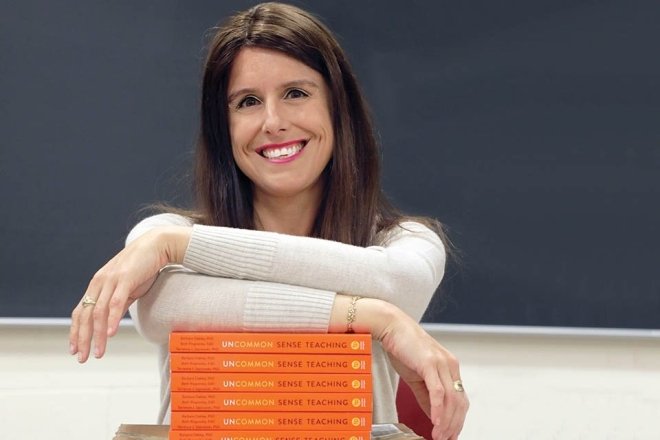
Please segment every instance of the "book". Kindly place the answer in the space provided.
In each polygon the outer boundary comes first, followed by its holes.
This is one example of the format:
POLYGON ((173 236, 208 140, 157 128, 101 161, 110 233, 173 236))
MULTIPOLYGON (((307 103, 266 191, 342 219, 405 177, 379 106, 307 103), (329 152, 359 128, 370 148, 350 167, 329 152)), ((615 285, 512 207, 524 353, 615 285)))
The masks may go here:
POLYGON ((169 434, 169 440, 371 440, 371 434, 370 430, 364 431, 257 431, 245 430, 247 431, 171 431, 169 434))
POLYGON ((372 374, 351 373, 333 374, 290 373, 286 374, 274 373, 263 373, 256 375, 252 373, 225 373, 203 372, 172 372, 171 377, 171 392, 193 392, 212 391, 216 392, 233 391, 286 392, 372 392, 372 374))
POLYGON ((372 412, 372 393, 325 393, 247 392, 171 392, 171 411, 317 411, 372 412))
POLYGON ((363 430, 370 429, 372 422, 372 413, 339 412, 207 412, 171 411, 171 424, 172 430, 184 431, 191 430, 282 430, 302 431, 319 430, 325 431, 332 430, 346 430, 350 429, 363 430))
POLYGON ((320 334, 298 333, 233 333, 211 332, 171 332, 170 337, 170 353, 183 352, 250 353, 252 353, 340 354, 371 354, 371 334, 320 334))
MULTIPOLYGON (((122 424, 117 430, 113 440, 168 440, 168 433, 170 440, 224 440, 225 436, 233 440, 239 440, 231 435, 232 432, 239 434, 243 431, 172 431, 168 425, 144 425, 122 424)), ((403 424, 400 423, 396 424, 377 424, 371 426, 371 440, 424 440, 403 424)), ((298 432, 299 435, 304 435, 304 439, 310 438, 312 440, 336 440, 319 437, 327 433, 324 431, 307 431, 305 432, 298 432)), ((278 432, 268 432, 264 440, 277 440, 278 432)), ((287 437, 281 440, 293 440, 295 437, 291 439, 287 437)), ((288 429, 279 433, 289 433, 288 429)), ((360 435, 360 431, 356 431, 356 435, 360 435)), ((327 431, 328 434, 337 431, 327 431)), ((363 440, 358 437, 358 440, 363 440)))
POLYGON ((294 372, 305 373, 371 373, 371 355, 348 355, 344 354, 330 355, 296 354, 226 353, 170 353, 170 365, 172 373, 185 371, 192 372, 273 372, 290 373, 294 372))

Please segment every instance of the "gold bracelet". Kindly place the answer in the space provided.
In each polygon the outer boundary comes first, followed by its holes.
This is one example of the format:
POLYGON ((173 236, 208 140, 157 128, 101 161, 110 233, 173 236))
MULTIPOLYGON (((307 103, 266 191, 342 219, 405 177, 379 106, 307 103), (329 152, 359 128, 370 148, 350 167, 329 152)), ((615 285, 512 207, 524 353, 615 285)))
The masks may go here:
POLYGON ((356 318, 356 305, 357 301, 363 297, 357 296, 353 296, 350 304, 348 309, 347 318, 347 328, 346 333, 354 333, 352 325, 356 318))

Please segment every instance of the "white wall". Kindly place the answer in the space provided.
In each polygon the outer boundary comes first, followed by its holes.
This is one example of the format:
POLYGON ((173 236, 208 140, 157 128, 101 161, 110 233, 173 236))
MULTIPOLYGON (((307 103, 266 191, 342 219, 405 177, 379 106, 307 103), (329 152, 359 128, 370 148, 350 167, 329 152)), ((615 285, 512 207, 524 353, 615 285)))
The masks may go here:
MULTIPOLYGON (((508 333, 497 328, 475 328, 456 326, 431 326, 428 330, 458 356, 462 363, 463 380, 473 404, 461 440, 570 439, 626 439, 651 440, 660 439, 660 339, 657 335, 589 336, 508 333)), ((111 342, 106 358, 80 365, 67 352, 67 326, 60 324, 31 326, 0 323, 0 425, 3 439, 58 439, 75 440, 110 439, 120 423, 154 423, 158 404, 158 374, 154 348, 141 340, 132 327, 125 326, 111 342)))
POLYGON ((56 326, 0 326, 0 428, 0 439, 74 440, 111 439, 116 428, 122 423, 155 423, 157 408, 159 383, 155 350, 138 336, 132 327, 122 328, 110 344, 107 356, 100 360, 92 359, 82 366, 68 352, 68 328, 62 325, 56 326))
POLYGON ((590 336, 567 335, 483 334, 438 334, 437 338, 457 354, 462 363, 464 383, 470 393, 471 407, 462 439, 533 439, 660 440, 660 339, 648 337, 590 336))

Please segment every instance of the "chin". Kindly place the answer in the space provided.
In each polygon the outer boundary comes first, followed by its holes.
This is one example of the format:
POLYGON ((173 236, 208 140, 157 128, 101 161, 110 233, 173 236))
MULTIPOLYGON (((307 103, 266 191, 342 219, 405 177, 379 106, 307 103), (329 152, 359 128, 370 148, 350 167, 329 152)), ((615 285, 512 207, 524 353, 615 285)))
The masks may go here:
POLYGON ((289 180, 280 184, 275 184, 266 186, 262 186, 256 190, 270 197, 286 198, 290 198, 307 194, 312 193, 316 185, 304 185, 306 184, 292 182, 289 180))

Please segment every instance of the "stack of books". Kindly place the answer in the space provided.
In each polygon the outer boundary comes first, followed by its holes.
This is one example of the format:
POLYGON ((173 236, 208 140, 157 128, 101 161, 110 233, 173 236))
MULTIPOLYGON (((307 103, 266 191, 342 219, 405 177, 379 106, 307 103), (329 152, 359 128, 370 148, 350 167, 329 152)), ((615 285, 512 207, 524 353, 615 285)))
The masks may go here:
POLYGON ((173 332, 170 336, 171 396, 171 417, 170 440, 369 440, 372 424, 371 334, 233 333, 205 332, 173 332))

